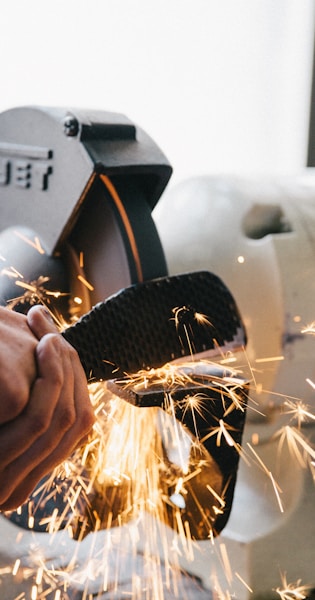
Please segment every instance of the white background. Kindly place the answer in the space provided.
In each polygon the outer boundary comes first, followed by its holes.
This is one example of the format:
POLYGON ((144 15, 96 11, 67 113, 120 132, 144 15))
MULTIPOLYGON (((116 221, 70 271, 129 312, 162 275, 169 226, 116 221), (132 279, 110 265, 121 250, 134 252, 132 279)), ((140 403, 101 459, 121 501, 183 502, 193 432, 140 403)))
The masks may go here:
POLYGON ((163 149, 174 167, 173 183, 191 175, 219 173, 293 172, 305 165, 309 114, 310 81, 313 45, 314 0, 50 0, 2 0, 0 7, 0 110, 26 104, 39 104, 103 109, 124 113, 147 131, 163 149))

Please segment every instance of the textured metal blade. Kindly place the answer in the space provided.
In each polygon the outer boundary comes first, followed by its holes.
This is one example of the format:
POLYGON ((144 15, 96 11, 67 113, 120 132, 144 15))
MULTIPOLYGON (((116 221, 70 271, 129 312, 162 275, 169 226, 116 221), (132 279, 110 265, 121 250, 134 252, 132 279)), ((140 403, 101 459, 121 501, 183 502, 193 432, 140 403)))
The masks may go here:
POLYGON ((122 290, 96 306, 76 323, 64 331, 63 335, 72 346, 77 350, 88 380, 106 380, 127 374, 135 373, 142 369, 157 368, 172 360, 202 353, 213 356, 220 352, 239 348, 246 344, 246 335, 237 306, 230 292, 221 280, 211 272, 201 271, 156 279, 133 285, 122 290))

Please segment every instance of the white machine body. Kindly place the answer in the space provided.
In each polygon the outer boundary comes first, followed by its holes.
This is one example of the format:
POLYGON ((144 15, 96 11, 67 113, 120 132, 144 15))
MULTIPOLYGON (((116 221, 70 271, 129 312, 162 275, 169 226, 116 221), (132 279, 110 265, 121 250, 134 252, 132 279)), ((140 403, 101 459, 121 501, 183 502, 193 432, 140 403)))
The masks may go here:
POLYGON ((313 416, 315 412, 315 341, 311 326, 315 319, 315 174, 309 170, 298 177, 269 179, 203 176, 184 181, 166 193, 155 210, 154 216, 165 253, 170 274, 203 269, 214 272, 225 282, 236 300, 247 330, 248 344, 239 366, 249 372, 252 381, 244 440, 244 458, 241 462, 232 512, 227 526, 213 547, 200 549, 200 561, 196 560, 196 569, 207 586, 217 589, 220 598, 233 595, 239 600, 274 597, 276 588, 281 588, 285 576, 287 583, 301 580, 304 585, 315 587, 314 564, 315 560, 314 527, 315 493, 312 472, 312 455, 308 454, 306 461, 302 466, 302 446, 295 444, 301 451, 298 457, 294 455, 292 444, 280 443, 281 432, 299 431, 305 442, 304 448, 313 443, 315 422, 310 416, 299 429, 291 407, 301 406, 313 416), (222 544, 227 547, 230 569, 222 568, 222 544))

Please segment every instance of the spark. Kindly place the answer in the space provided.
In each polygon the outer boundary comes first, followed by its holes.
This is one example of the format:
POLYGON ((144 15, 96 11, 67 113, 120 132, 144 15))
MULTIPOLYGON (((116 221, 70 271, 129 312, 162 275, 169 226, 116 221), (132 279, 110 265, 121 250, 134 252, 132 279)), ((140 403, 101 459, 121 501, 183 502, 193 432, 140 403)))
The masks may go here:
POLYGON ((282 428, 275 434, 275 438, 279 438, 279 446, 280 452, 283 445, 286 441, 293 457, 295 458, 302 468, 306 467, 310 457, 314 462, 315 458, 315 451, 308 441, 304 436, 299 429, 295 428, 296 427, 286 425, 282 428))
POLYGON ((37 596, 37 592, 38 590, 37 585, 33 585, 32 587, 31 594, 31 600, 37 600, 38 594, 37 596))
POLYGON ((314 321, 301 330, 301 333, 304 334, 304 333, 309 334, 315 334, 315 321, 314 321))
POLYGON ((43 567, 39 567, 37 572, 36 575, 36 584, 37 586, 41 585, 43 576, 43 567))
POLYGON ((258 454, 254 449, 249 442, 247 442, 247 446, 250 450, 256 459, 258 463, 258 464, 265 473, 270 480, 276 496, 276 498, 278 502, 280 512, 283 513, 284 511, 283 505, 281 501, 280 494, 282 491, 279 486, 276 482, 272 473, 267 467, 258 454))
POLYGON ((282 575, 282 587, 277 587, 274 591, 279 595, 281 600, 305 600, 307 597, 307 593, 310 586, 301 585, 301 580, 299 580, 295 583, 287 583, 286 575, 282 575))
MULTIPOLYGON (((66 296, 69 294, 67 293, 63 293, 59 291, 53 291, 42 288, 39 288, 37 281, 32 284, 30 284, 26 282, 17 280, 15 283, 18 286, 28 291, 32 292, 39 300, 40 296, 39 293, 44 293, 47 297, 51 296, 57 299, 58 298, 62 296, 66 296)), ((40 283, 44 283, 45 281, 41 281, 40 283)), ((47 277, 46 281, 47 281, 49 280, 47 277)))
POLYGON ((17 573, 19 569, 21 562, 21 560, 19 559, 17 559, 14 564, 12 571, 12 574, 15 576, 17 573))
POLYGON ((29 529, 33 529, 34 525, 34 516, 32 515, 30 515, 28 519, 28 527, 29 529))
POLYGON ((311 380, 312 379, 306 378, 306 382, 314 389, 315 389, 315 383, 311 380))
POLYGON ((241 449, 237 443, 234 440, 229 431, 238 431, 234 427, 230 425, 225 423, 223 419, 220 419, 218 427, 213 427, 211 431, 205 436, 200 440, 202 444, 208 439, 213 436, 217 436, 216 443, 217 447, 221 446, 222 438, 224 438, 227 444, 231 447, 234 447, 240 453, 241 449))
POLYGON ((284 360, 284 356, 282 355, 278 355, 280 356, 265 357, 261 358, 257 358, 255 359, 255 363, 263 363, 280 361, 284 360))
POLYGON ((40 254, 45 254, 45 250, 43 249, 40 241, 37 235, 34 237, 34 241, 29 238, 25 236, 19 231, 14 231, 15 235, 21 239, 26 243, 32 247, 40 254))
POLYGON ((257 446, 259 444, 259 440, 260 438, 258 433, 256 432, 254 432, 251 437, 251 439, 252 445, 257 446))
POLYGON ((201 313, 197 312, 195 312, 194 315, 195 320, 200 324, 206 325, 212 327, 213 327, 213 325, 207 316, 201 313))
POLYGON ((278 502, 279 509, 281 513, 284 513, 284 510, 282 502, 280 496, 280 492, 279 487, 277 484, 271 471, 270 470, 269 475, 270 479, 272 483, 273 488, 278 502))
MULTIPOLYGON (((31 306, 39 303, 43 304, 48 311, 52 299, 56 299, 70 295, 67 293, 61 292, 58 290, 53 291, 45 288, 45 284, 49 281, 49 277, 40 276, 37 280, 28 281, 24 281, 23 277, 15 281, 15 285, 23 289, 24 293, 20 296, 18 296, 8 301, 7 307, 12 310, 16 308, 19 304, 28 304, 31 306)), ((60 325, 57 314, 51 313, 53 317, 57 322, 58 325, 60 325)))
POLYGON ((306 423, 310 420, 315 420, 315 415, 308 410, 309 407, 301 401, 295 401, 288 399, 284 402, 284 414, 292 414, 292 420, 294 419, 297 421, 299 430, 301 427, 302 423, 306 423))
POLYGON ((244 580, 238 572, 235 572, 235 576, 237 577, 247 590, 251 593, 253 593, 254 590, 250 587, 248 583, 244 580))
POLYGON ((231 594, 229 590, 223 591, 223 590, 220 584, 218 577, 216 573, 213 573, 211 577, 212 583, 212 589, 214 590, 215 594, 215 598, 218 600, 231 600, 231 594))
POLYGON ((16 281, 15 283, 18 287, 19 286, 28 291, 35 292, 36 294, 36 286, 29 284, 25 282, 20 281, 16 281))
MULTIPOLYGON (((201 441, 182 434, 180 425, 172 412, 166 412, 157 407, 149 407, 144 411, 119 400, 108 391, 105 384, 96 383, 89 385, 91 400, 95 409, 96 419, 92 434, 83 448, 76 451, 70 460, 64 462, 35 493, 29 506, 31 519, 36 518, 36 507, 53 497, 55 492, 62 492, 66 506, 61 515, 56 509, 45 521, 51 536, 65 523, 70 540, 75 532, 76 539, 83 540, 88 532, 96 532, 103 528, 123 527, 134 520, 141 523, 144 513, 150 520, 152 529, 147 542, 146 559, 151 565, 155 551, 155 538, 160 535, 161 524, 174 526, 179 540, 171 551, 168 542, 163 541, 165 560, 172 565, 174 591, 178 584, 175 575, 179 558, 183 554, 189 562, 194 560, 194 537, 191 526, 181 509, 171 502, 171 493, 181 495, 185 504, 190 497, 194 503, 207 530, 209 539, 213 539, 211 519, 198 499, 198 478, 209 469, 208 492, 213 499, 214 514, 219 514, 225 507, 224 494, 220 480, 216 484, 214 466, 203 449, 201 441), (177 466, 167 454, 167 447, 182 454, 177 466), (187 462, 184 455, 188 452, 190 456, 187 462)), ((58 591, 62 577, 71 582, 76 563, 74 555, 63 567, 62 571, 45 569, 40 559, 33 593, 36 600, 45 600, 40 588, 58 591)), ((172 385, 187 380, 187 372, 172 365, 159 372, 160 378, 172 385)), ((86 569, 81 576, 86 579, 86 594, 91 575, 87 565, 99 564, 95 557, 92 562, 86 557, 86 569)), ((163 587, 160 575, 156 575, 154 585, 159 587, 159 599, 163 600, 163 587)), ((199 398, 194 406, 191 398, 185 409, 202 410, 199 398)), ((144 385, 149 387, 154 374, 146 371, 144 385)), ((229 435, 225 432, 223 422, 219 425, 222 436, 231 443, 229 435)), ((222 397, 227 398, 229 387, 225 381, 222 397)), ((106 564, 105 547, 101 564, 106 564)), ((140 386, 140 374, 134 377, 140 386)), ((219 384, 218 377, 215 381, 215 391, 219 384)), ((190 365, 188 379, 192 381, 190 365)), ((207 387, 211 386, 210 378, 206 382, 207 387)), ((236 410, 237 403, 231 398, 236 410)), ((171 393, 168 400, 172 406, 171 393)))
MULTIPOLYGON (((54 593, 54 600, 67 599, 67 587, 82 582, 82 600, 90 598, 89 585, 101 574, 103 591, 119 589, 119 564, 126 547, 131 547, 131 557, 135 557, 140 546, 145 567, 151 575, 151 588, 146 590, 146 600, 164 599, 164 588, 171 590, 179 597, 180 561, 182 557, 192 564, 195 559, 195 541, 198 524, 187 518, 186 507, 190 503, 207 535, 209 543, 213 544, 215 533, 213 525, 216 515, 222 514, 226 507, 226 492, 219 469, 204 448, 204 442, 214 435, 217 448, 224 444, 235 449, 246 461, 248 456, 232 436, 237 429, 228 424, 227 417, 233 411, 245 411, 242 376, 236 370, 230 377, 207 373, 207 367, 218 366, 206 361, 200 361, 201 371, 195 370, 195 364, 167 364, 163 368, 138 373, 125 380, 126 387, 149 390, 155 387, 164 391, 163 412, 160 407, 148 406, 145 411, 130 405, 112 394, 104 383, 89 384, 90 395, 96 417, 96 421, 88 441, 54 471, 34 494, 29 504, 29 524, 33 526, 38 508, 61 493, 65 504, 60 511, 56 509, 41 521, 53 539, 63 526, 69 541, 84 544, 88 533, 95 536, 78 572, 77 550, 57 566, 47 565, 38 551, 29 550, 36 568, 26 570, 18 559, 11 570, 12 574, 23 573, 23 577, 33 577, 32 600, 44 600, 48 594, 54 593), (212 411, 211 391, 218 397, 223 415, 204 437, 199 437, 196 417, 212 411), (114 532, 119 530, 123 541, 127 526, 129 529, 128 542, 119 546, 115 572, 108 566, 114 550, 114 532), (194 425, 194 436, 186 431, 176 417, 178 406, 184 416, 189 412, 194 425), (188 389, 198 386, 198 393, 191 391, 180 400, 175 400, 175 392, 182 387, 188 389), (158 545, 162 547, 166 576, 162 581, 160 556, 155 556, 158 545), (97 537, 102 529, 109 534, 102 548, 97 547, 97 537), (164 527, 172 530, 171 543, 164 531, 164 527)), ((299 431, 303 422, 315 419, 305 404, 284 397, 282 408, 298 422, 298 429, 288 426, 279 433, 280 449, 285 440, 302 460, 307 453, 315 462, 315 452, 299 431)), ((11 276, 17 278, 17 285, 25 292, 22 298, 47 304, 59 294, 46 290, 44 285, 49 279, 43 277, 27 283, 23 278, 10 269, 11 276)), ((251 588, 237 572, 233 573, 226 546, 219 543, 220 558, 228 582, 232 585, 234 574, 251 593, 251 588)), ((249 451, 269 479, 282 513, 281 490, 273 475, 251 445, 247 444, 249 451)), ((177 307, 174 311, 175 326, 183 328, 193 356, 193 345, 189 338, 190 329, 186 317, 190 307, 177 307)), ((296 587, 285 584, 276 590, 282 600, 301 600, 299 581, 296 587)), ((145 584, 135 570, 129 596, 139 597, 145 584)), ((212 326, 211 322, 204 314, 193 312, 193 318, 201 325, 212 326)), ((258 359, 257 364, 283 360, 283 355, 258 359)), ((221 364, 234 362, 236 357, 232 353, 220 360, 221 364)), ((79 275, 79 280, 92 292, 93 286, 79 275)), ((80 304, 81 298, 73 298, 74 303, 80 304)), ((227 591, 224 598, 232 598, 227 591)))
POLYGON ((23 277, 21 273, 16 269, 12 266, 11 265, 9 269, 6 268, 1 270, 1 275, 5 275, 11 278, 13 278, 20 277, 22 280, 23 278, 23 277))
MULTIPOLYGON (((212 544, 214 539, 213 518, 225 510, 225 492, 215 466, 206 454, 196 426, 196 439, 189 438, 187 458, 186 443, 175 415, 172 391, 179 387, 196 383, 191 363, 187 367, 171 365, 130 377, 130 384, 149 389, 156 384, 156 379, 170 390, 165 395, 168 405, 165 412, 156 407, 147 407, 146 412, 122 402, 106 390, 106 384, 89 384, 91 399, 95 410, 96 422, 89 440, 82 449, 78 449, 70 459, 58 467, 42 487, 37 490, 30 504, 30 521, 36 519, 36 507, 54 497, 55 492, 62 493, 66 505, 61 514, 56 510, 42 522, 52 537, 66 523, 65 529, 70 539, 74 537, 82 543, 87 533, 115 527, 122 528, 134 520, 141 525, 143 515, 150 518, 151 527, 146 536, 145 562, 152 566, 157 545, 155 540, 161 535, 161 527, 165 525, 173 527, 176 535, 171 546, 162 535, 163 559, 168 566, 167 572, 172 574, 172 579, 168 578, 167 589, 173 588, 177 592, 180 573, 179 560, 183 555, 189 563, 194 561, 194 524, 187 520, 184 509, 172 502, 172 494, 180 494, 185 505, 191 499, 212 544), (212 505, 213 517, 209 517, 209 511, 199 499, 199 476, 207 474, 208 503, 212 505), (180 457, 177 464, 172 464, 171 450, 175 450, 180 457), (168 439, 164 438, 166 429, 170 431, 168 439)), ((206 394, 189 394, 182 401, 182 411, 203 414, 205 402, 209 403, 209 392, 218 393, 225 417, 233 410, 245 411, 244 401, 239 395, 244 380, 234 377, 230 379, 210 374, 201 381, 206 394)), ((76 582, 76 559, 75 554, 59 569, 45 567, 40 557, 33 591, 35 600, 44 600, 48 593, 55 593, 55 599, 59 599, 62 582, 76 582)), ((103 568, 109 560, 105 545, 100 558, 87 556, 80 575, 85 583, 82 598, 88 598, 89 582, 93 581, 98 566, 102 568, 104 590, 111 586, 118 587, 118 579, 114 582, 108 578, 114 576, 103 568)), ((164 599, 164 584, 157 562, 151 588, 146 600, 164 599)), ((224 422, 224 418, 218 421, 218 429, 211 434, 217 436, 217 446, 224 440, 230 447, 235 444, 232 435, 234 430, 224 422)), ((221 548, 221 556, 230 579, 231 569, 226 549, 221 548)), ((139 580, 133 576, 131 595, 135 594, 139 580)), ((24 288, 25 292, 35 293, 34 289, 24 288)), ((210 364, 206 362, 200 366, 204 367, 210 364)))
POLYGON ((229 353, 226 357, 221 359, 220 362, 221 365, 228 364, 232 364, 236 362, 237 360, 237 359, 234 354, 233 356, 232 353, 230 356, 229 353))
POLYGON ((233 578, 231 566, 230 561, 228 555, 227 549, 225 544, 220 544, 220 552, 224 567, 224 571, 228 581, 230 585, 231 583, 233 578))
POLYGON ((211 493, 217 500, 222 509, 223 508, 225 507, 225 502, 222 496, 221 496, 212 488, 210 484, 207 484, 207 488, 211 493))
POLYGON ((78 280, 85 286, 86 286, 89 291, 93 291, 94 290, 94 286, 89 282, 81 275, 79 275, 81 274, 77 275, 78 280))
POLYGON ((192 357, 194 355, 193 342, 193 336, 191 335, 192 329, 191 324, 193 319, 200 325, 208 326, 209 327, 213 327, 212 323, 207 316, 199 312, 194 310, 191 306, 185 306, 175 307, 172 311, 174 315, 173 319, 175 323, 175 327, 180 341, 184 346, 184 342, 180 331, 182 330, 184 334, 184 338, 188 345, 189 353, 192 357))

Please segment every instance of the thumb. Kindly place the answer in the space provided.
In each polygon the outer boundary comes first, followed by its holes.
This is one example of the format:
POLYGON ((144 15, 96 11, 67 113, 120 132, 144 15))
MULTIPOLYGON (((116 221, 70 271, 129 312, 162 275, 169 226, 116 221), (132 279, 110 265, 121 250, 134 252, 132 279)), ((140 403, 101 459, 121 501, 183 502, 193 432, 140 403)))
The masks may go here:
POLYGON ((44 306, 38 305, 33 307, 28 311, 27 315, 27 319, 28 325, 35 336, 40 339, 45 335, 49 333, 58 333, 58 330, 56 326, 52 317, 47 309, 44 306))

